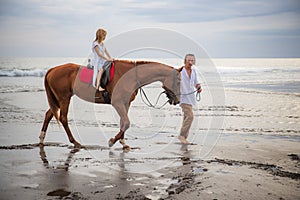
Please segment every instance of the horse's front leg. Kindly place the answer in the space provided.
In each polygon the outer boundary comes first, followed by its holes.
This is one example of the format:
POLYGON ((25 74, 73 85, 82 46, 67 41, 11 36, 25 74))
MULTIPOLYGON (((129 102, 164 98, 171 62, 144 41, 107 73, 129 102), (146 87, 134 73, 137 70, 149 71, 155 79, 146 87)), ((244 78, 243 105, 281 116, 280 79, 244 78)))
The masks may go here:
POLYGON ((127 114, 128 112, 128 108, 127 110, 125 106, 114 106, 120 117, 120 130, 118 134, 115 137, 110 139, 109 142, 109 147, 111 147, 119 140, 122 145, 123 145, 123 149, 126 150, 130 149, 130 147, 129 146, 125 144, 125 138, 124 140, 125 131, 129 128, 130 124, 130 122, 127 114))
POLYGON ((119 139, 120 144, 122 144, 123 148, 123 150, 130 150, 130 147, 129 146, 125 144, 125 140, 124 138, 125 132, 121 130, 120 131, 115 137, 114 137, 109 140, 109 147, 112 147, 119 139))

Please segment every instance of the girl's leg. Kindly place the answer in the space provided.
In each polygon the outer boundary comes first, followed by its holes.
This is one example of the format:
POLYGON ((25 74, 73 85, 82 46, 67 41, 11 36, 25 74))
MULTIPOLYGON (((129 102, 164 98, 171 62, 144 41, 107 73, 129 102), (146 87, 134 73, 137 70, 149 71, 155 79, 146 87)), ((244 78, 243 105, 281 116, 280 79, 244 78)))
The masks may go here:
POLYGON ((105 91, 103 90, 105 89, 101 88, 100 84, 101 78, 103 72, 103 68, 101 67, 98 72, 97 77, 96 89, 98 89, 100 91, 105 91))
POLYGON ((97 83, 97 79, 98 71, 97 66, 94 66, 93 73, 93 78, 92 82, 93 80, 92 84, 95 88, 97 83))

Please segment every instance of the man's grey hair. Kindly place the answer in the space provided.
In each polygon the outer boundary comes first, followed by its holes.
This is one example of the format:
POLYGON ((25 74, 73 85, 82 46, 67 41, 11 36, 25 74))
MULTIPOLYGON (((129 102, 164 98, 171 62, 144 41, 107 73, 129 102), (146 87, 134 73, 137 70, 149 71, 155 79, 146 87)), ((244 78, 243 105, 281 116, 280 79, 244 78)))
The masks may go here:
POLYGON ((190 53, 188 53, 187 55, 186 53, 184 60, 184 64, 186 62, 186 58, 189 56, 191 56, 195 58, 195 62, 196 62, 196 58, 194 54, 190 53))

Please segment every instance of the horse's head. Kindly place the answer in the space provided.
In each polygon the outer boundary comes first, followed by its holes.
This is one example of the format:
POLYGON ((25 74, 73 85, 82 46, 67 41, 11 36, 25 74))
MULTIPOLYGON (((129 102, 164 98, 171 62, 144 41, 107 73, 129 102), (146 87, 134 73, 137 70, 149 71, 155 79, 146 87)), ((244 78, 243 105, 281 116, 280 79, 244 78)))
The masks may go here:
POLYGON ((163 87, 165 90, 165 92, 169 100, 168 102, 172 105, 175 105, 180 103, 180 83, 181 77, 180 73, 182 69, 182 68, 178 69, 174 69, 172 70, 173 72, 168 76, 166 78, 163 83, 163 87))

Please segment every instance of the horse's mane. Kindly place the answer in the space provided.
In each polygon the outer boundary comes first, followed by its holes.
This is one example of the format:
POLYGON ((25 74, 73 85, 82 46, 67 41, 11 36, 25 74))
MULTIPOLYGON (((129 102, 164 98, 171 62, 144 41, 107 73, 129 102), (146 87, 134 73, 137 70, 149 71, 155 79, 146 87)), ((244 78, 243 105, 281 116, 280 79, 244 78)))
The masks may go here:
POLYGON ((136 65, 147 64, 153 63, 157 63, 159 62, 151 61, 141 61, 127 60, 123 60, 119 59, 121 60, 115 60, 117 61, 125 63, 129 63, 132 64, 136 63, 136 65))
POLYGON ((146 61, 138 60, 140 61, 128 60, 123 60, 119 59, 121 60, 114 60, 116 61, 124 63, 127 63, 132 65, 136 64, 135 65, 152 64, 162 64, 168 67, 172 68, 174 68, 170 66, 162 63, 160 63, 156 61, 146 61))

